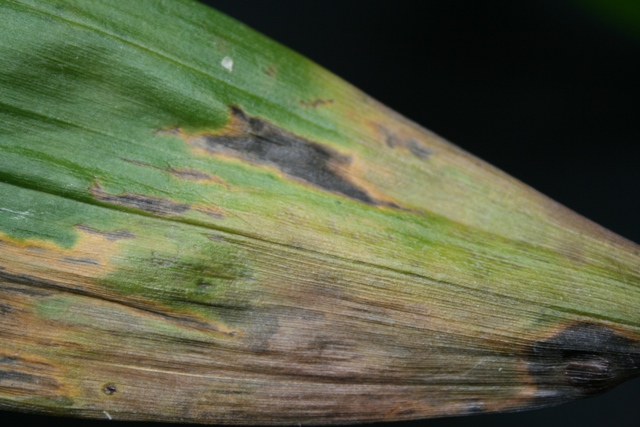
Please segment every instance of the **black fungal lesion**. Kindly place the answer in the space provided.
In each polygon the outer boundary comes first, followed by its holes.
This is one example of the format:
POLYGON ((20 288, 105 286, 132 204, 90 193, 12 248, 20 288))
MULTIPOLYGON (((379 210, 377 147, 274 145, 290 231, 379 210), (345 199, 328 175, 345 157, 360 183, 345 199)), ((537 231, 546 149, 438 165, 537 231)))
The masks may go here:
POLYGON ((603 392, 639 374, 640 364, 640 347, 639 343, 618 333, 609 327, 592 323, 579 323, 570 326, 552 337, 537 342, 532 348, 528 358, 529 372, 537 385, 539 400, 552 399, 556 402, 589 396, 603 392))
POLYGON ((213 154, 219 154, 234 157, 253 164, 273 167, 292 179, 308 184, 329 192, 336 193, 369 205, 395 207, 388 203, 377 200, 364 189, 359 187, 339 172, 348 168, 352 160, 349 156, 343 155, 331 148, 296 135, 263 119, 247 115, 241 108, 235 106, 231 108, 233 131, 217 134, 202 134, 205 149, 213 154))

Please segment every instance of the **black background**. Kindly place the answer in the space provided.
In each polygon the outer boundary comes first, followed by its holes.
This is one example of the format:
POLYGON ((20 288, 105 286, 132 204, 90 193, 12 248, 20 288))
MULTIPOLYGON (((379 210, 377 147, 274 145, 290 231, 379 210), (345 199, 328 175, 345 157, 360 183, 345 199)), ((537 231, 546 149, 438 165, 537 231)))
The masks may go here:
MULTIPOLYGON (((294 0, 202 0, 310 58, 401 113, 591 219, 636 242, 640 242, 640 167, 640 39, 573 0, 498 1, 454 0, 365 0, 360 1, 334 0, 310 1, 294 0)), ((640 426, 640 381, 635 380, 601 396, 553 408, 518 413, 392 423, 387 427, 498 426, 640 426)), ((71 420, 0 412, 4 426, 30 423, 34 426, 95 426, 107 421, 71 420)), ((138 426, 142 424, 125 423, 121 426, 138 426)))

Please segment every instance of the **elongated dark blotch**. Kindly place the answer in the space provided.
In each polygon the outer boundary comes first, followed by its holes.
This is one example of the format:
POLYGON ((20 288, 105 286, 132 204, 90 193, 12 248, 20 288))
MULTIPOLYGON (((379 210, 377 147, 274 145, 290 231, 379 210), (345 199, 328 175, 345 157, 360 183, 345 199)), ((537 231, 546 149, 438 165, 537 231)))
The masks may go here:
POLYGON ((201 135, 204 148, 213 154, 227 155, 253 164, 273 167, 289 177, 307 184, 371 205, 396 207, 398 206, 377 200, 370 195, 365 189, 361 188, 340 173, 341 170, 346 170, 351 162, 351 158, 342 154, 331 148, 296 135, 265 120, 247 115, 241 108, 235 106, 231 108, 232 122, 230 131, 217 134, 207 134, 201 135))

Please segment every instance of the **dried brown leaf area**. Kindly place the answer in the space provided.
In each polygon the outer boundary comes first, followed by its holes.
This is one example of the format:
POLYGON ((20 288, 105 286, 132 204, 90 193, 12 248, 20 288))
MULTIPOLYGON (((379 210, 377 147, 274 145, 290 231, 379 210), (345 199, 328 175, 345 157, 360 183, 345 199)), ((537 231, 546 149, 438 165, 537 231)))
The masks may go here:
MULTIPOLYGON (((152 296, 157 283, 149 283, 142 294, 115 288, 109 278, 113 269, 141 268, 117 263, 131 246, 149 246, 150 268, 173 270, 180 262, 146 242, 146 237, 121 228, 104 232, 85 225, 78 227, 79 238, 73 250, 33 241, 21 243, 2 237, 1 299, 3 320, 0 389, 3 396, 42 410, 102 417, 105 410, 114 419, 157 419, 156 408, 162 408, 161 419, 227 423, 323 423, 389 419, 406 419, 430 415, 465 414, 533 407, 583 396, 606 389, 630 375, 637 367, 638 344, 613 329, 591 323, 572 323, 555 330, 525 334, 508 329, 519 321, 507 317, 529 312, 522 301, 488 300, 480 293, 460 299, 443 295, 441 285, 390 271, 369 271, 315 254, 221 234, 200 236, 193 251, 227 252, 226 260, 241 253, 253 262, 240 273, 221 268, 199 271, 197 281, 172 273, 174 283, 165 283, 162 292, 176 293, 162 302, 152 296), (185 298, 183 285, 203 295, 185 298), (483 300, 490 310, 478 311, 477 304, 483 300), (512 311, 497 309, 506 304, 514 306, 512 311)), ((182 260, 196 261, 185 247, 182 260)), ((176 236, 192 229, 183 227, 172 230, 176 236)), ((159 225, 155 220, 145 220, 147 228, 159 225)))

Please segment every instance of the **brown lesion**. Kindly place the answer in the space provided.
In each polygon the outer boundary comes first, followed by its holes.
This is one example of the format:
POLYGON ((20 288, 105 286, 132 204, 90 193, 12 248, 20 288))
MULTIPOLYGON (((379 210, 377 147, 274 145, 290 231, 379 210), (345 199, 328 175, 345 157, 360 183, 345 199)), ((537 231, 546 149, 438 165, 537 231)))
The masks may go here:
POLYGON ((100 230, 85 224, 76 226, 78 237, 73 247, 67 248, 59 246, 52 242, 35 239, 19 240, 0 233, 0 243, 2 247, 0 254, 0 301, 3 305, 3 317, 10 317, 21 311, 23 304, 18 302, 32 299, 55 298, 59 296, 71 296, 77 298, 88 298, 97 305, 103 304, 112 305, 112 310, 133 311, 137 316, 163 322, 167 325, 229 337, 240 336, 239 331, 233 330, 221 323, 211 322, 209 318, 186 311, 179 311, 156 300, 151 295, 137 294, 125 295, 105 285, 104 278, 119 268, 116 262, 122 258, 128 245, 135 244, 122 239, 125 230, 100 230))
POLYGON ((270 64, 264 69, 264 73, 270 77, 274 77, 277 75, 278 69, 277 65, 275 64, 270 64))
POLYGON ((121 236, 123 231, 100 232, 86 225, 80 225, 76 227, 79 237, 72 248, 63 248, 51 242, 35 239, 19 240, 0 233, 0 241, 4 249, 0 252, 0 277, 40 277, 45 278, 49 281, 71 284, 78 287, 83 287, 89 284, 93 277, 101 276, 110 271, 111 259, 114 254, 118 252, 118 240, 114 236, 121 236), (77 262, 80 260, 92 260, 89 262, 77 262))
POLYGON ((104 394, 111 396, 117 393, 118 389, 116 385, 112 383, 107 383, 109 384, 105 384, 102 389, 104 394))
POLYGON ((407 151, 420 160, 428 160, 434 153, 433 149, 420 142, 415 136, 409 135, 403 135, 393 131, 381 125, 377 125, 378 130, 388 148, 399 149, 407 151))
POLYGON ((96 183, 91 189, 91 194, 95 199, 108 204, 112 204, 143 211, 156 215, 165 216, 180 216, 191 209, 190 204, 182 203, 163 198, 142 194, 126 192, 119 194, 112 194, 104 191, 100 185, 96 183))
POLYGON ((57 393, 59 388, 58 383, 54 377, 44 374, 37 375, 30 372, 30 367, 21 363, 12 366, 11 369, 4 369, 0 364, 0 394, 12 394, 37 393, 41 395, 45 395, 51 393, 57 393))
POLYGON ((319 98, 308 101, 304 100, 300 101, 301 105, 306 108, 310 108, 314 109, 319 107, 333 104, 335 101, 332 99, 324 99, 319 98))
POLYGON ((223 185, 229 188, 229 185, 220 178, 206 173, 198 170, 186 168, 175 168, 170 167, 163 170, 176 177, 181 179, 199 182, 214 183, 223 185))
POLYGON ((3 303, 1 303, 0 306, 0 317, 3 317, 13 313, 13 309, 11 305, 3 303))
POLYGON ((102 231, 84 224, 75 225, 75 229, 86 233, 91 234, 97 235, 105 237, 108 241, 116 241, 126 239, 132 239, 136 238, 135 234, 130 231, 122 229, 123 230, 102 231))
POLYGON ((203 183, 207 184, 210 183, 222 185, 228 189, 232 187, 221 178, 210 174, 200 170, 189 168, 175 168, 171 166, 163 167, 156 166, 145 162, 130 159, 122 158, 123 161, 134 165, 157 170, 167 173, 177 178, 185 180, 203 183))
POLYGON ((355 160, 353 155, 344 154, 327 145, 304 138, 259 117, 250 116, 239 107, 233 106, 230 110, 231 119, 228 125, 219 132, 191 134, 186 134, 179 127, 165 132, 178 136, 197 149, 209 155, 238 159, 253 165, 267 167, 274 169, 291 180, 373 206, 381 206, 399 208, 399 206, 381 195, 377 195, 353 176, 355 160))
POLYGON ((126 208, 143 211, 153 215, 170 217, 181 216, 191 211, 199 212, 215 218, 224 218, 223 212, 218 208, 211 206, 197 205, 179 202, 170 199, 136 193, 126 192, 118 194, 112 194, 106 191, 97 183, 91 187, 90 192, 95 199, 106 204, 121 206, 126 208))
POLYGON ((75 264, 81 264, 79 265, 86 264, 95 265, 99 265, 99 263, 97 260, 90 258, 81 258, 71 257, 68 257, 64 258, 64 261, 75 264))

